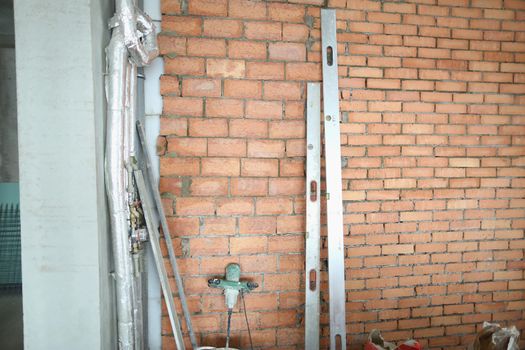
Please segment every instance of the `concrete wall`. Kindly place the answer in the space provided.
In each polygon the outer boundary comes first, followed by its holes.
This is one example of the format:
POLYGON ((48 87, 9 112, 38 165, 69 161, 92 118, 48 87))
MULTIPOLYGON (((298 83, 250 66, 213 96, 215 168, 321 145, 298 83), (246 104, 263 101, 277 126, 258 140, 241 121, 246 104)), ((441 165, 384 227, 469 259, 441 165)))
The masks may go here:
POLYGON ((104 108, 103 74, 104 70, 104 48, 109 37, 106 24, 112 10, 104 0, 20 0, 15 3, 15 15, 17 70, 22 231, 22 248, 24 311, 24 340, 26 349, 115 349, 111 281, 109 276, 110 266, 103 174, 104 108))

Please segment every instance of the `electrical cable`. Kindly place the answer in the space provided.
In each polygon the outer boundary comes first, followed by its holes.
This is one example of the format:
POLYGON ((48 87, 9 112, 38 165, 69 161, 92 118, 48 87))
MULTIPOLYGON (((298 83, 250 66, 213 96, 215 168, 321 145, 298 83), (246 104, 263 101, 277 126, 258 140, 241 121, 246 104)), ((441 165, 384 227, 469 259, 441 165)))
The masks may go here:
POLYGON ((250 342, 251 350, 253 350, 253 344, 251 332, 248 319, 246 307, 245 301, 244 294, 243 290, 241 290, 241 297, 243 304, 244 313, 247 327, 249 338, 250 342))

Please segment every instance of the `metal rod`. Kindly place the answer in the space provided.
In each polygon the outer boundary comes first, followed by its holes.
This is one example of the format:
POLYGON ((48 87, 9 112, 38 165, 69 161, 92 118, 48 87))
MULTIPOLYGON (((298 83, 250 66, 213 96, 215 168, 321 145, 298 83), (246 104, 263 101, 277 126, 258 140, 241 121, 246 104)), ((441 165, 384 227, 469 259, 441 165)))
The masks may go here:
POLYGON ((153 214, 153 206, 150 192, 147 190, 143 175, 141 170, 135 170, 133 173, 136 181, 148 230, 150 243, 152 248, 162 290, 167 307, 168 313, 173 331, 176 345, 178 350, 184 350, 185 347, 180 324, 176 310, 174 299, 168 278, 159 240, 160 235, 156 226, 153 214))
POLYGON ((229 344, 231 328, 231 319, 233 310, 232 309, 228 309, 228 313, 227 328, 227 335, 225 348, 228 349, 229 349, 229 344))
POLYGON ((320 106, 321 100, 319 83, 307 83, 307 129, 306 170, 306 260, 305 307, 305 350, 319 350, 320 291, 319 293, 320 278, 320 152, 321 147, 320 136, 320 106))
POLYGON ((344 251, 341 164, 340 135, 340 125, 337 50, 336 27, 336 10, 322 9, 321 14, 322 48, 323 98, 326 176, 327 198, 327 213, 329 272, 330 350, 346 350, 346 321, 345 308, 346 304, 344 251))
POLYGON ((154 201, 158 212, 161 225, 166 241, 170 263, 172 267, 178 290, 179 297, 181 302, 182 308, 190 338, 191 345, 196 349, 198 346, 195 334, 192 326, 191 317, 188 307, 182 279, 180 274, 171 236, 165 214, 157 182, 153 174, 150 158, 149 151, 146 145, 145 131, 141 122, 137 121, 136 125, 138 130, 139 140, 143 151, 146 164, 146 171, 151 183, 154 201))

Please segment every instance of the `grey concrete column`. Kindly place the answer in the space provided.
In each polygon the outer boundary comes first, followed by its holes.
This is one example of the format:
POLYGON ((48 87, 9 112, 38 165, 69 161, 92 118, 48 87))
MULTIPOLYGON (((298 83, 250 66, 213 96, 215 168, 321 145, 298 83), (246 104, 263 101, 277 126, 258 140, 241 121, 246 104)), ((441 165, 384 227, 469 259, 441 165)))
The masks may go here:
POLYGON ((103 74, 105 68, 104 51, 108 38, 107 21, 112 12, 111 1, 99 0, 17 0, 14 5, 15 16, 19 146, 21 200, 24 324, 25 349, 115 349, 112 278, 110 277, 111 265, 104 185, 103 164, 105 109, 103 74))

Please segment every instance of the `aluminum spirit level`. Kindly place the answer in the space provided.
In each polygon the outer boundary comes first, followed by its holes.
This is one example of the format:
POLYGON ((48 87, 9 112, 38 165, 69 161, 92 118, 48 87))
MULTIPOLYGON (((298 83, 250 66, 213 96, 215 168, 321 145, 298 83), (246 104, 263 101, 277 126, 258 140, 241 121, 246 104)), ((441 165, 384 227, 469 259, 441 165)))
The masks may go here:
POLYGON ((338 82, 337 46, 336 33, 336 10, 321 9, 322 55, 323 90, 323 106, 326 174, 327 222, 328 234, 329 278, 330 350, 346 350, 346 317, 345 312, 346 300, 343 229, 342 185, 341 170, 340 129, 339 91, 338 82))
POLYGON ((305 251, 306 257, 305 310, 305 350, 319 350, 320 291, 319 293, 320 277, 320 155, 321 151, 320 132, 320 106, 321 100, 319 83, 308 83, 307 88, 307 121, 306 180, 306 247, 305 251))

